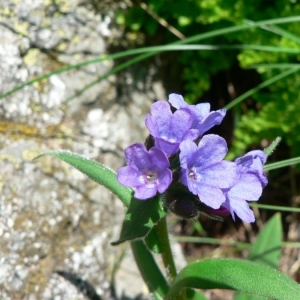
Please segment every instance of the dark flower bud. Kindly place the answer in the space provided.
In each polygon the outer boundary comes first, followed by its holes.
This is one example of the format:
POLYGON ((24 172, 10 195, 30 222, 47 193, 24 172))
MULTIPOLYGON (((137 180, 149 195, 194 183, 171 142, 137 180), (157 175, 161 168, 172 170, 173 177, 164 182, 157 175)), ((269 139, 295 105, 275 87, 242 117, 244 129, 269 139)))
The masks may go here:
POLYGON ((148 136, 145 141, 144 144, 147 150, 148 150, 153 147, 155 146, 155 141, 152 135, 148 135, 148 136))
POLYGON ((197 217, 198 213, 198 209, 194 202, 193 198, 195 198, 195 196, 188 191, 184 186, 180 185, 175 185, 177 186, 174 186, 164 194, 164 202, 167 208, 175 214, 180 217, 185 218, 183 219, 188 219, 197 217))
POLYGON ((185 219, 188 219, 197 217, 198 213, 198 209, 197 208, 192 201, 190 201, 187 199, 181 198, 177 198, 179 199, 172 199, 172 201, 167 204, 168 209, 177 215, 185 219))
POLYGON ((164 203, 166 207, 176 215, 185 219, 191 219, 197 217, 199 213, 203 214, 209 218, 214 219, 219 221, 223 221, 222 217, 226 215, 225 210, 223 215, 218 213, 218 210, 215 211, 200 201, 198 197, 192 194, 185 186, 180 183, 176 183, 171 186, 164 194, 164 203))

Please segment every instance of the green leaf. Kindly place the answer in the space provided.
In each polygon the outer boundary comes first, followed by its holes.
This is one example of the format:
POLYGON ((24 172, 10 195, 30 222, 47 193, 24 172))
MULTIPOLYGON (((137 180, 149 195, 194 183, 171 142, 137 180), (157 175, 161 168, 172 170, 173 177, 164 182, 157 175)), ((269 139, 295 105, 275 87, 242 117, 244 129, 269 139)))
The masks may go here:
POLYGON ((156 224, 150 231, 148 235, 145 238, 145 242, 149 250, 155 253, 162 253, 163 251, 163 247, 158 234, 156 224))
MULTIPOLYGON (((162 274, 155 261, 152 254, 148 249, 143 241, 132 241, 131 244, 132 251, 141 274, 148 288, 154 299, 161 300, 165 297, 169 289, 168 283, 165 278, 162 274)), ((205 296, 199 292, 191 289, 187 289, 186 294, 186 300, 207 300, 205 296)))
POLYGON ((270 299, 265 297, 253 295, 243 294, 243 293, 241 294, 237 293, 237 295, 235 295, 233 299, 236 300, 267 300, 270 299))
MULTIPOLYGON (((258 263, 277 269, 279 265, 282 243, 282 228, 280 214, 276 213, 267 223, 263 229, 258 236, 255 242, 250 249, 248 257, 249 260, 258 263)), ((257 300, 266 299, 259 296, 248 295, 237 293, 234 298, 234 300, 257 300)))
POLYGON ((166 212, 163 202, 160 194, 148 200, 138 200, 133 198, 128 209, 126 213, 121 232, 120 237, 118 241, 112 243, 112 245, 117 245, 128 240, 140 239, 146 236, 159 220, 165 216, 166 212))
POLYGON ((63 161, 69 164, 86 175, 93 180, 109 189, 113 193, 121 199, 125 206, 129 206, 132 196, 132 190, 123 186, 118 182, 116 178, 116 174, 113 170, 83 156, 66 151, 49 151, 41 154, 34 159, 40 158, 44 156, 49 155, 58 158, 63 161))
POLYGON ((267 156, 271 155, 278 146, 281 141, 281 137, 277 137, 268 147, 264 149, 264 152, 267 156))
POLYGON ((282 231, 281 218, 279 212, 273 216, 271 220, 268 221, 264 228, 258 236, 255 242, 251 248, 248 257, 249 260, 258 263, 274 268, 278 268, 281 253, 282 241, 282 231))
POLYGON ((192 289, 187 289, 186 294, 186 299, 191 300, 207 300, 207 298, 201 293, 199 292, 201 291, 196 291, 192 289))
POLYGON ((251 294, 255 294, 279 300, 284 300, 299 299, 300 291, 300 286, 294 281, 281 272, 275 270, 265 266, 248 261, 236 259, 212 259, 193 263, 182 269, 176 277, 167 295, 169 299, 178 294, 183 288, 216 289, 214 288, 235 290, 251 294))

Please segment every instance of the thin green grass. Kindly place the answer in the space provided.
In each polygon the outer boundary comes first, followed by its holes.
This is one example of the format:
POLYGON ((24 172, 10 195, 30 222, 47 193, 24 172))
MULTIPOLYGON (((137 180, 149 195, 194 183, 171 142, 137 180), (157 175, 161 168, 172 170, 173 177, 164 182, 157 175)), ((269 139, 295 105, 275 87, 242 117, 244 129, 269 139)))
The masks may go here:
MULTIPOLYGON (((240 250, 248 249, 250 248, 252 244, 248 243, 234 241, 226 239, 222 239, 205 237, 201 237, 181 236, 172 236, 171 240, 175 242, 196 243, 205 244, 218 245, 222 245, 234 247, 239 249, 240 250)), ((298 242, 282 242, 282 247, 295 248, 300 248, 300 243, 298 242)))
POLYGON ((261 83, 255 87, 249 90, 243 94, 236 98, 224 107, 225 108, 228 110, 232 108, 244 100, 248 98, 260 90, 274 83, 279 80, 283 79, 283 78, 288 76, 298 71, 300 69, 297 67, 293 67, 295 68, 291 68, 279 74, 278 74, 271 78, 261 83))
POLYGON ((300 163, 300 157, 295 157, 297 158, 293 158, 277 162, 265 165, 264 168, 265 171, 268 171, 276 169, 293 165, 300 163))
MULTIPOLYGON (((66 102, 70 101, 74 97, 81 94, 89 88, 107 77, 128 67, 134 64, 157 54, 163 51, 176 51, 174 50, 161 50, 165 47, 170 47, 173 45, 183 45, 200 41, 209 38, 257 27, 263 27, 277 24, 281 24, 300 21, 300 16, 294 16, 290 17, 274 19, 257 22, 246 23, 212 31, 190 37, 165 46, 155 49, 155 47, 150 50, 148 46, 146 49, 138 49, 130 50, 86 61, 65 67, 24 83, 7 92, 0 95, 0 99, 6 97, 27 86, 31 85, 36 82, 49 78, 53 75, 58 74, 82 67, 91 64, 98 63, 102 61, 116 59, 139 53, 148 52, 128 61, 109 71, 92 82, 79 91, 73 96, 68 98, 66 102)), ((288 36, 287 32, 284 36, 288 36)), ((264 46, 268 48, 272 46, 264 46)), ((244 47, 242 45, 238 47, 244 47)), ((256 47, 260 46, 252 45, 256 47)), ((220 48, 213 50, 219 50, 220 48)))
POLYGON ((263 71, 263 70, 274 69, 286 69, 295 68, 300 69, 300 63, 271 63, 269 64, 255 64, 248 67, 246 68, 251 69, 259 69, 263 71))
POLYGON ((300 208, 291 207, 279 206, 272 205, 260 204, 252 202, 248 204, 250 205, 248 206, 255 207, 263 209, 279 211, 295 213, 300 213, 300 208))
MULTIPOLYGON (((24 83, 5 93, 0 95, 0 99, 8 96, 25 87, 55 75, 92 64, 99 63, 106 60, 113 60, 139 54, 142 54, 121 64, 95 79, 83 88, 79 90, 73 95, 65 100, 64 103, 67 103, 76 97, 82 94, 87 90, 102 80, 130 66, 157 54, 166 51, 173 51, 204 50, 208 51, 225 50, 251 50, 277 52, 296 54, 300 53, 300 49, 286 48, 264 45, 208 45, 200 44, 186 45, 192 43, 209 38, 222 35, 258 27, 259 28, 273 32, 273 33, 294 41, 300 44, 300 37, 278 27, 274 24, 280 24, 300 21, 300 16, 294 16, 292 17, 280 18, 276 19, 266 20, 258 22, 247 21, 243 24, 233 26, 212 31, 193 36, 164 46, 144 47, 145 48, 134 49, 110 55, 104 55, 101 57, 65 67, 39 77, 24 83)), ((263 82, 257 86, 238 97, 228 104, 225 108, 230 109, 235 106, 261 89, 266 87, 285 77, 297 72, 300 68, 300 64, 259 64, 251 67, 260 68, 285 68, 289 69, 263 82)), ((300 158, 295 158, 271 164, 265 166, 265 170, 267 171, 295 164, 300 162, 300 158)))

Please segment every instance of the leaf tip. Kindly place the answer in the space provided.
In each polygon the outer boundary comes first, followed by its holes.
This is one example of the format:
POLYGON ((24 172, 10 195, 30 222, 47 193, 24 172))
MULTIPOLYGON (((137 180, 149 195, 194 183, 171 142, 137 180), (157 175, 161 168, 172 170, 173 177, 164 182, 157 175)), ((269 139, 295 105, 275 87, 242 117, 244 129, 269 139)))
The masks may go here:
POLYGON ((277 147, 281 141, 282 139, 281 137, 277 137, 268 147, 264 149, 264 153, 268 156, 272 154, 277 147))

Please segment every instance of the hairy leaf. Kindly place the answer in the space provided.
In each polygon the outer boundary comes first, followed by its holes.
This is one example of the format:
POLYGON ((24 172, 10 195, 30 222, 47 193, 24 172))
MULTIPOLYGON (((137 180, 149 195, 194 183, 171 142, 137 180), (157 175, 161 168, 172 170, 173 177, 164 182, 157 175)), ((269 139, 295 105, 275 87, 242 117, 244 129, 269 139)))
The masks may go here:
POLYGON ((259 295, 280 300, 285 300, 298 299, 300 294, 300 286, 286 275, 271 268, 248 261, 236 259, 211 259, 190 264, 180 271, 173 283, 167 296, 170 299, 179 293, 184 288, 215 289, 226 289, 235 290, 251 294, 259 295))
POLYGON ((40 158, 44 156, 49 155, 58 158, 74 167, 93 180, 109 189, 113 193, 121 199, 125 206, 129 206, 132 196, 132 190, 123 186, 117 181, 115 172, 109 168, 98 163, 83 156, 66 151, 49 151, 41 154, 34 159, 40 158))

